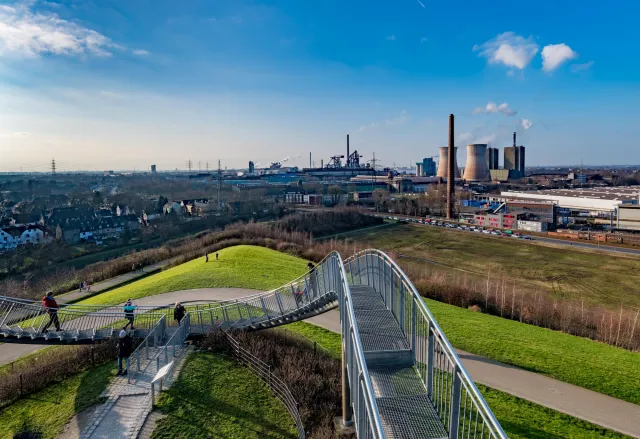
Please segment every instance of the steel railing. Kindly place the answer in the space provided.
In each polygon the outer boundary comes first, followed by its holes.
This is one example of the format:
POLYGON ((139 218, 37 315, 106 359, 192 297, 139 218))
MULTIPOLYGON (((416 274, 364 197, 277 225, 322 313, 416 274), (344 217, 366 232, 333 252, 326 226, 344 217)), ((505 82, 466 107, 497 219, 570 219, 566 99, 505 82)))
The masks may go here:
MULTIPOLYGON (((274 290, 249 296, 238 300, 187 306, 185 321, 166 343, 167 328, 173 321, 168 314, 172 311, 167 307, 138 307, 135 312, 135 326, 150 332, 133 354, 140 370, 141 358, 151 361, 158 370, 163 359, 166 364, 179 350, 190 333, 204 332, 213 327, 228 329, 264 328, 306 318, 339 303, 343 345, 344 374, 349 384, 349 404, 352 409, 355 428, 359 438, 386 438, 368 371, 349 285, 368 285, 379 293, 401 328, 412 353, 416 371, 434 408, 451 438, 506 438, 505 434, 441 329, 411 282, 397 264, 380 250, 365 250, 344 261, 337 252, 330 253, 310 272, 274 290)), ((60 307, 56 314, 67 337, 97 336, 105 328, 113 334, 113 328, 127 322, 121 306, 95 306, 69 305, 60 307)), ((39 333, 51 318, 46 309, 36 302, 0 297, 0 333, 20 337, 39 333)))
POLYGON ((256 357, 242 347, 239 342, 232 337, 228 332, 225 332, 226 338, 233 352, 235 358, 245 365, 258 377, 267 384, 276 397, 281 401, 295 422, 299 439, 305 439, 306 435, 301 417, 299 411, 299 405, 293 396, 287 385, 271 371, 271 366, 256 357))
POLYGON ((157 321, 147 336, 140 343, 127 360, 127 374, 128 382, 130 383, 137 373, 145 372, 150 365, 152 366, 152 358, 155 358, 157 349, 166 337, 167 326, 166 325, 166 318, 163 314, 157 321), (131 367, 131 361, 135 361, 136 367, 135 369, 131 367), (142 364, 146 362, 145 366, 142 364))
POLYGON ((390 257, 380 250, 364 250, 345 261, 351 283, 372 286, 382 297, 387 307, 393 314, 400 325, 413 354, 415 367, 424 385, 428 395, 450 438, 492 438, 507 439, 506 435, 466 370, 452 346, 414 286, 406 275, 390 257))

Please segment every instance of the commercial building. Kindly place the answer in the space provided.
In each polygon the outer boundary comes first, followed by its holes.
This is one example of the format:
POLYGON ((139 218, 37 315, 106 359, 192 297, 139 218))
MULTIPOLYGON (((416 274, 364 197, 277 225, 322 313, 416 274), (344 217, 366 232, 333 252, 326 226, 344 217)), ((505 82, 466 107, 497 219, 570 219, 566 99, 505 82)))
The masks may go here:
POLYGON ((548 223, 540 221, 518 220, 517 225, 518 230, 533 232, 537 232, 541 233, 547 231, 548 223))
POLYGON ((518 217, 522 213, 511 213, 507 214, 499 213, 493 213, 481 211, 474 214, 474 223, 477 225, 488 228, 496 228, 515 229, 517 226, 518 217))
POLYGON ((640 198, 640 186, 629 186, 625 187, 609 187, 577 189, 557 189, 530 191, 505 191, 501 192, 501 201, 508 200, 539 201, 552 201, 557 207, 572 210, 588 212, 596 212, 615 213, 619 205, 638 205, 640 198))
POLYGON ((157 171, 156 165, 154 164, 155 165, 151 165, 151 173, 155 174, 157 171))

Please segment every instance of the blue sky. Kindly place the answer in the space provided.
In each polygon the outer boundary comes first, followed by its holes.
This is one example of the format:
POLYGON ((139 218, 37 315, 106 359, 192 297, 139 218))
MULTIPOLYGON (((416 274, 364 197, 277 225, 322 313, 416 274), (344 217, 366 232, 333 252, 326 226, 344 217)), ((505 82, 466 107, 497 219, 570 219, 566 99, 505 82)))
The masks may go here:
MULTIPOLYGON (((447 114, 456 114, 456 141, 459 146, 475 142, 502 147, 510 144, 513 130, 527 149, 528 164, 640 164, 640 148, 636 147, 640 91, 639 39, 634 32, 640 7, 636 2, 566 1, 513 2, 382 0, 375 1, 226 0, 212 1, 68 0, 64 1, 0 1, 0 170, 45 170, 53 156, 63 169, 146 169, 154 162, 161 169, 185 169, 187 160, 201 166, 221 160, 228 167, 243 167, 250 158, 264 165, 289 156, 292 164, 307 165, 310 151, 316 164, 344 150, 345 134, 351 133, 351 145, 370 161, 373 151, 382 165, 408 164, 435 154, 447 142, 447 114)), ((457 159, 464 165, 463 150, 457 159)))

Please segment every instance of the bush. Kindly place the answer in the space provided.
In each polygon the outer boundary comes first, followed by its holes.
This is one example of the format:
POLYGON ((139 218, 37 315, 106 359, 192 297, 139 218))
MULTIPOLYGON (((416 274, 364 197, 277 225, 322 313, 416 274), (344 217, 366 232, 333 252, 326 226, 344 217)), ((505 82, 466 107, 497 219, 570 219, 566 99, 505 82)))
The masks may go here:
MULTIPOLYGON (((334 438, 333 419, 341 414, 341 366, 340 361, 321 351, 315 352, 308 340, 298 337, 287 336, 280 331, 267 330, 258 332, 235 331, 231 334, 242 346, 246 350, 271 366, 272 373, 284 381, 299 404, 299 412, 309 439, 325 439, 334 438)), ((230 353, 230 348, 226 337, 221 330, 210 332, 201 343, 205 347, 230 353)))
POLYGON ((56 382, 77 374, 90 367, 115 359, 115 341, 109 341, 94 345, 68 346, 60 348, 46 349, 11 365, 5 366, 0 375, 0 408, 24 396, 42 389, 56 382))

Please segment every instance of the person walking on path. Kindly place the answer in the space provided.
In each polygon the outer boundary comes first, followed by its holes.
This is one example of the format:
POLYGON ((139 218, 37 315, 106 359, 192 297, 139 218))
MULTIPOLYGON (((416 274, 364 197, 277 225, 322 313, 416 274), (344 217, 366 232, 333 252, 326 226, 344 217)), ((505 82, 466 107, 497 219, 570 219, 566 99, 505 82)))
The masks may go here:
POLYGON ((205 255, 205 262, 208 262, 209 260, 209 258, 208 251, 205 255))
POLYGON ((186 309, 184 307, 180 302, 176 302, 175 304, 174 313, 174 320, 176 320, 179 326, 186 313, 186 309))
POLYGON ((129 359, 132 349, 132 340, 128 333, 124 329, 119 332, 119 339, 117 344, 118 356, 118 370, 117 375, 124 375, 128 373, 129 359), (123 370, 123 359, 126 363, 126 366, 123 370))
POLYGON ((46 309, 49 316, 49 321, 42 330, 43 333, 46 333, 51 324, 54 324, 56 331, 61 331, 61 328, 57 314, 59 307, 57 303, 53 297, 53 291, 48 291, 42 300, 43 307, 46 309))
POLYGON ((128 322, 123 328, 123 330, 126 330, 129 325, 131 325, 131 329, 135 331, 134 323, 136 306, 132 304, 132 300, 128 299, 123 308, 124 313, 125 317, 128 321, 128 322))
POLYGON ((217 251, 216 253, 216 261, 220 260, 219 259, 219 255, 217 251))

